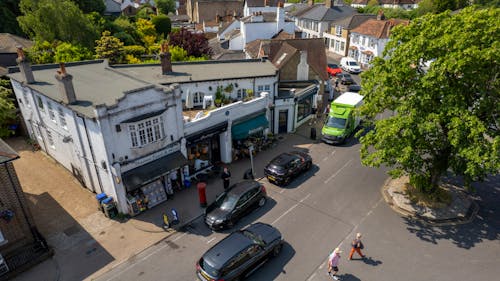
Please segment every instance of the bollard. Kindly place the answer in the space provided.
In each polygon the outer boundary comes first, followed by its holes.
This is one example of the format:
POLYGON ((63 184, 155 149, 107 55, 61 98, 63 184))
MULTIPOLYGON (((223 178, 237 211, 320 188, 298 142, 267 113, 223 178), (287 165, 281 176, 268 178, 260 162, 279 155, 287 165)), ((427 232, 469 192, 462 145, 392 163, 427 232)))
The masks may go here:
POLYGON ((316 128, 312 127, 310 133, 310 137, 312 140, 316 140, 316 128))

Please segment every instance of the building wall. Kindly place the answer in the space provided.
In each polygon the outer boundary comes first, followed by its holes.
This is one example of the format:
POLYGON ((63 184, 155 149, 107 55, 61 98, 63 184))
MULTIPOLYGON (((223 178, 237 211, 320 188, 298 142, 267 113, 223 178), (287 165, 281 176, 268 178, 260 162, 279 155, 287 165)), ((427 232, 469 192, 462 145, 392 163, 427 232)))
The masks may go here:
POLYGON ((219 40, 225 40, 230 38, 226 38, 226 34, 240 27, 240 21, 236 20, 235 20, 227 27, 226 28, 224 31, 217 35, 219 40))
POLYGON ((2 218, 0 220, 0 230, 4 239, 2 243, 0 240, 0 252, 4 257, 18 248, 28 244, 34 242, 34 238, 31 232, 28 222, 34 227, 34 221, 26 203, 26 199, 23 192, 13 165, 12 162, 7 162, 0 165, 0 211, 10 210, 14 214, 12 218, 9 222, 2 218))
POLYGON ((238 1, 221 1, 201 2, 195 1, 193 7, 194 7, 192 16, 191 20, 198 23, 202 23, 204 21, 208 21, 215 20, 216 16, 220 16, 233 15, 235 11, 237 15, 241 15, 243 7, 242 2, 238 1))

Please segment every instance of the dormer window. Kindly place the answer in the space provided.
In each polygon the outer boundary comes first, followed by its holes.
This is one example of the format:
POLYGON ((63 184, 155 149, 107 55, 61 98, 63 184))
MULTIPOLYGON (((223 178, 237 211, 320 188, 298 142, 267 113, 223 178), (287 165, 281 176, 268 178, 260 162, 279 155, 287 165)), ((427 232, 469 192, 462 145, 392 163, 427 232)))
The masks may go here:
POLYGON ((155 117, 128 124, 128 128, 130 136, 131 145, 133 148, 140 147, 159 141, 165 137, 165 134, 162 120, 161 115, 155 117))

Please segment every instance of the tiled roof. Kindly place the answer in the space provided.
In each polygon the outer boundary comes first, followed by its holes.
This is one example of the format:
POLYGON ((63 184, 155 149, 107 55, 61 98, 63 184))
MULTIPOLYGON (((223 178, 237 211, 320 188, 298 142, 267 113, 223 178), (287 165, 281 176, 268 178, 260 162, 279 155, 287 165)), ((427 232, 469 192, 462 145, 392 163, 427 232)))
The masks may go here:
MULTIPOLYGON (((378 0, 379 5, 386 4, 402 5, 409 4, 415 4, 420 2, 420 0, 378 0)), ((353 0, 351 4, 367 5, 369 1, 370 0, 353 0)))
POLYGON ((15 151, 6 143, 1 139, 0 140, 0 164, 2 164, 19 158, 19 156, 16 151, 15 151))
MULTIPOLYGON (((309 65, 322 79, 327 80, 328 76, 326 70, 326 60, 327 62, 324 43, 322 38, 310 38, 306 39, 286 39, 284 40, 274 39, 269 42, 270 46, 269 57, 278 68, 284 65, 287 60, 292 56, 288 55, 298 51, 307 51, 307 61, 309 65), (284 53, 288 53, 280 60, 283 60, 278 63, 279 58, 284 55, 284 53)), ((264 41, 260 48, 263 48, 264 41)))
POLYGON ((266 5, 270 7, 277 7, 279 2, 284 2, 284 0, 245 0, 245 3, 246 1, 248 7, 265 7, 266 5))
POLYGON ((291 39, 295 38, 294 35, 295 34, 292 34, 285 32, 282 28, 278 33, 271 37, 273 38, 270 39, 291 39))
POLYGON ((358 26, 369 19, 376 19, 376 15, 370 14, 356 14, 349 17, 343 18, 339 20, 332 22, 336 25, 340 25, 345 29, 350 30, 357 27, 358 26))
POLYGON ((20 46, 24 48, 30 48, 35 44, 31 41, 27 39, 8 33, 0 33, 0 53, 17 53, 17 46, 20 46))
POLYGON ((286 13, 291 16, 296 17, 297 17, 308 11, 314 7, 315 6, 310 6, 306 3, 296 3, 298 4, 293 4, 288 6, 284 8, 286 13))
POLYGON ((385 20, 369 19, 357 27, 351 30, 351 32, 366 35, 377 38, 389 38, 390 30, 395 26, 401 24, 408 25, 410 21, 406 20, 397 19, 385 20))
POLYGON ((313 8, 307 11, 301 15, 296 17, 303 19, 308 19, 318 21, 331 21, 343 18, 352 15, 356 13, 356 9, 349 6, 335 6, 328 8, 321 4, 322 5, 314 5, 313 8))

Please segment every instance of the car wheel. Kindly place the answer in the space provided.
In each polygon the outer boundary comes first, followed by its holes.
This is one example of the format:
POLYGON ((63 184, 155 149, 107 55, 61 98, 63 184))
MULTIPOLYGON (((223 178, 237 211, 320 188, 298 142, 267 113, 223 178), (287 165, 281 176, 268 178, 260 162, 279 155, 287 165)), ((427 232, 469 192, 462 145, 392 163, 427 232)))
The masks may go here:
POLYGON ((311 162, 308 162, 306 165, 305 170, 309 170, 310 169, 312 165, 311 162))
POLYGON ((260 207, 264 206, 266 202, 266 198, 264 197, 262 197, 258 202, 258 206, 260 207))
POLYGON ((272 256, 275 257, 277 257, 280 253, 282 248, 282 244, 280 244, 275 247, 274 248, 272 252, 272 256))

